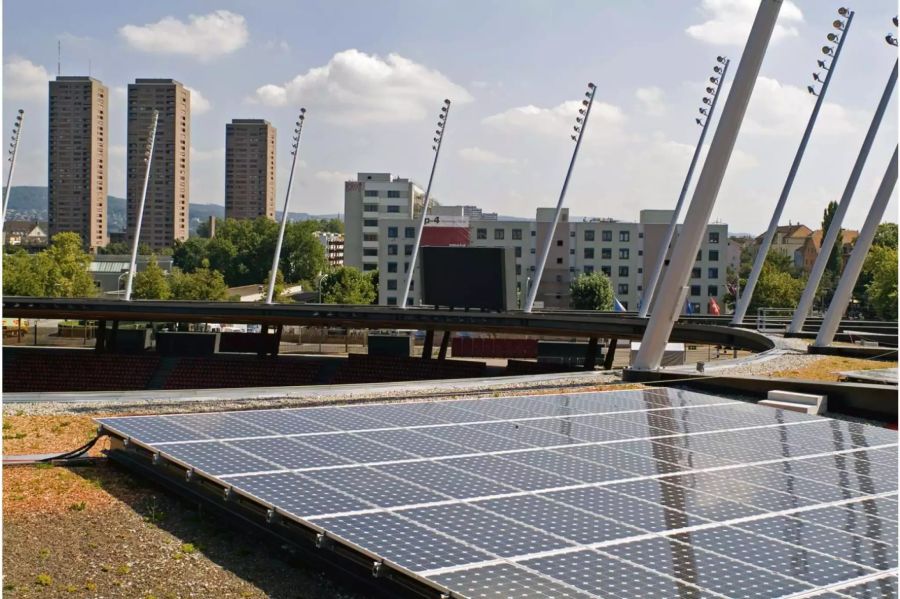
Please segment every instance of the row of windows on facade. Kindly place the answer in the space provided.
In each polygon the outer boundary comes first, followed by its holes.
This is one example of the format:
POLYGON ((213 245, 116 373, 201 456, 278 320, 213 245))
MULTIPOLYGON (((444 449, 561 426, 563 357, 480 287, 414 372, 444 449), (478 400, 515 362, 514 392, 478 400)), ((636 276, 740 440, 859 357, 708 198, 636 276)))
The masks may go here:
MULTIPOLYGON (((363 212, 378 212, 379 207, 378 204, 363 204, 363 212)), ((398 205, 386 205, 386 213, 400 213, 402 206, 398 205)))
POLYGON ((382 196, 382 191, 378 190, 365 190, 364 197, 378 197, 380 196, 390 198, 399 198, 408 197, 407 192, 398 190, 386 190, 386 195, 382 196))

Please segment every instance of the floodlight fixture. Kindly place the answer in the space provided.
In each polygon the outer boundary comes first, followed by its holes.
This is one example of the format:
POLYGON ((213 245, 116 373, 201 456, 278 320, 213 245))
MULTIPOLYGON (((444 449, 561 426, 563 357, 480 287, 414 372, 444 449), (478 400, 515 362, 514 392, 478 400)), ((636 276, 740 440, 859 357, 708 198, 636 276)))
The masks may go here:
POLYGON ((817 65, 818 63, 819 67, 825 70, 828 70, 828 68, 825 62, 821 60, 817 60, 817 65))
POLYGON ((580 127, 576 125, 577 126, 573 126, 574 131, 576 132, 580 131, 580 127))
POLYGON ((708 112, 706 108, 700 107, 699 110, 700 113, 706 115, 708 115, 708 112))
POLYGON ((807 89, 810 94, 814 96, 818 96, 820 94, 818 94, 813 86, 807 86, 807 89))
POLYGON ((702 101, 703 103, 709 105, 711 102, 710 98, 704 97, 703 96, 702 101))
POLYGON ((896 16, 892 18, 892 21, 895 27, 898 26, 898 17, 896 16))
POLYGON ((716 61, 723 64, 727 61, 727 58, 723 56, 717 56, 716 61))
POLYGON ((822 49, 823 54, 831 56, 833 55, 833 48, 830 46, 823 46, 822 49))
POLYGON ((722 68, 718 66, 714 66, 713 71, 718 74, 721 74, 722 70, 722 68))
POLYGON ((833 26, 835 29, 842 30, 844 29, 844 22, 840 20, 836 20, 833 22, 833 26))
POLYGON ((710 95, 715 95, 715 91, 717 91, 712 87, 707 87, 706 89, 707 93, 712 94, 710 95))
POLYGON ((849 10, 848 9, 844 7, 840 7, 837 12, 842 16, 847 16, 849 12, 849 10))
POLYGON ((587 100, 583 100, 582 103, 583 106, 587 106, 589 105, 589 101, 587 100))
POLYGON ((573 134, 573 135, 570 136, 573 141, 576 141, 577 140, 577 136, 573 134))
POLYGON ((834 33, 830 33, 826 36, 829 41, 833 43, 837 43, 840 41, 840 37, 836 34, 834 33))
POLYGON ((714 84, 718 84, 719 83, 719 79, 715 77, 711 77, 710 76, 709 81, 714 84))
POLYGON ((819 82, 823 81, 822 80, 819 75, 819 73, 813 73, 812 76, 815 81, 819 82))
POLYGON ((890 33, 885 36, 885 38, 886 42, 891 45, 896 46, 898 46, 898 39, 891 34, 890 33))
POLYGON ((695 120, 697 124, 702 126, 703 124, 703 123, 700 118, 696 118, 695 120))

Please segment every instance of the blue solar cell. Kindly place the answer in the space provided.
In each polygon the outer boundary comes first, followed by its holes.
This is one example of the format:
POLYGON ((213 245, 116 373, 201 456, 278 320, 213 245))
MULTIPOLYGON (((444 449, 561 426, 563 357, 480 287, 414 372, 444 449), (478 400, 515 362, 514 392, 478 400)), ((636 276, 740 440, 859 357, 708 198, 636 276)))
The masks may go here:
POLYGON ((460 401, 400 403, 102 419, 107 427, 157 449, 292 517, 319 525, 339 543, 343 540, 422 575, 461 596, 486 597, 711 597, 766 597, 805 593, 851 597, 896 593, 895 579, 841 585, 860 577, 872 578, 897 567, 897 433, 863 425, 786 412, 681 390, 656 388, 616 392, 493 398, 460 401), (891 449, 866 448, 891 443, 891 449))
POLYGON ((413 571, 423 571, 448 566, 483 561, 492 557, 488 554, 461 542, 418 525, 408 519, 395 514, 378 513, 312 520, 326 530, 358 545, 365 547, 374 552, 413 571))

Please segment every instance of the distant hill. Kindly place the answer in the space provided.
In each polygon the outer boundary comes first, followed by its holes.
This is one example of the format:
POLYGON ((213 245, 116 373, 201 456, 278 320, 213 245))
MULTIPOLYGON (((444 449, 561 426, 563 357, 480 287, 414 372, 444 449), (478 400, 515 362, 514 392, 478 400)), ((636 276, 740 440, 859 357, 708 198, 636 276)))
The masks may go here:
MULTIPOLYGON (((23 220, 46 221, 48 204, 46 187, 36 186, 14 186, 11 190, 7 216, 7 220, 23 220)), ((189 207, 190 230, 194 232, 199 224, 208 220, 210 216, 215 216, 218 220, 224 218, 224 205, 192 202, 189 207)), ((110 232, 120 232, 125 230, 126 224, 126 200, 120 197, 108 196, 107 205, 110 232)), ((299 213, 291 212, 288 218, 293 221, 340 218, 339 214, 314 215, 303 212, 299 213)), ((277 218, 281 217, 282 212, 278 211, 277 218)))

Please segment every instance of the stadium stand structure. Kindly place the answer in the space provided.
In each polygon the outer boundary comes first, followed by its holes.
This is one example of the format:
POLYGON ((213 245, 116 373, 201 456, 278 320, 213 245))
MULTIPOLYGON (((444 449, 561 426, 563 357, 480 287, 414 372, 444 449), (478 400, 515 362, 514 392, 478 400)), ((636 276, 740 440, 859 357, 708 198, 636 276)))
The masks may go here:
POLYGON ((160 363, 160 358, 155 355, 122 355, 100 354, 91 351, 71 350, 43 352, 39 351, 11 351, 7 348, 3 353, 3 392, 101 391, 146 389, 160 363))
POLYGON ((318 365, 291 358, 283 359, 263 358, 186 357, 179 358, 163 384, 163 389, 222 388, 308 385, 313 382, 319 369, 318 365))
POLYGON ((482 362, 451 360, 424 360, 419 358, 396 356, 374 356, 350 353, 346 363, 339 367, 331 383, 338 384, 416 380, 464 378, 485 376, 486 364, 482 362))

